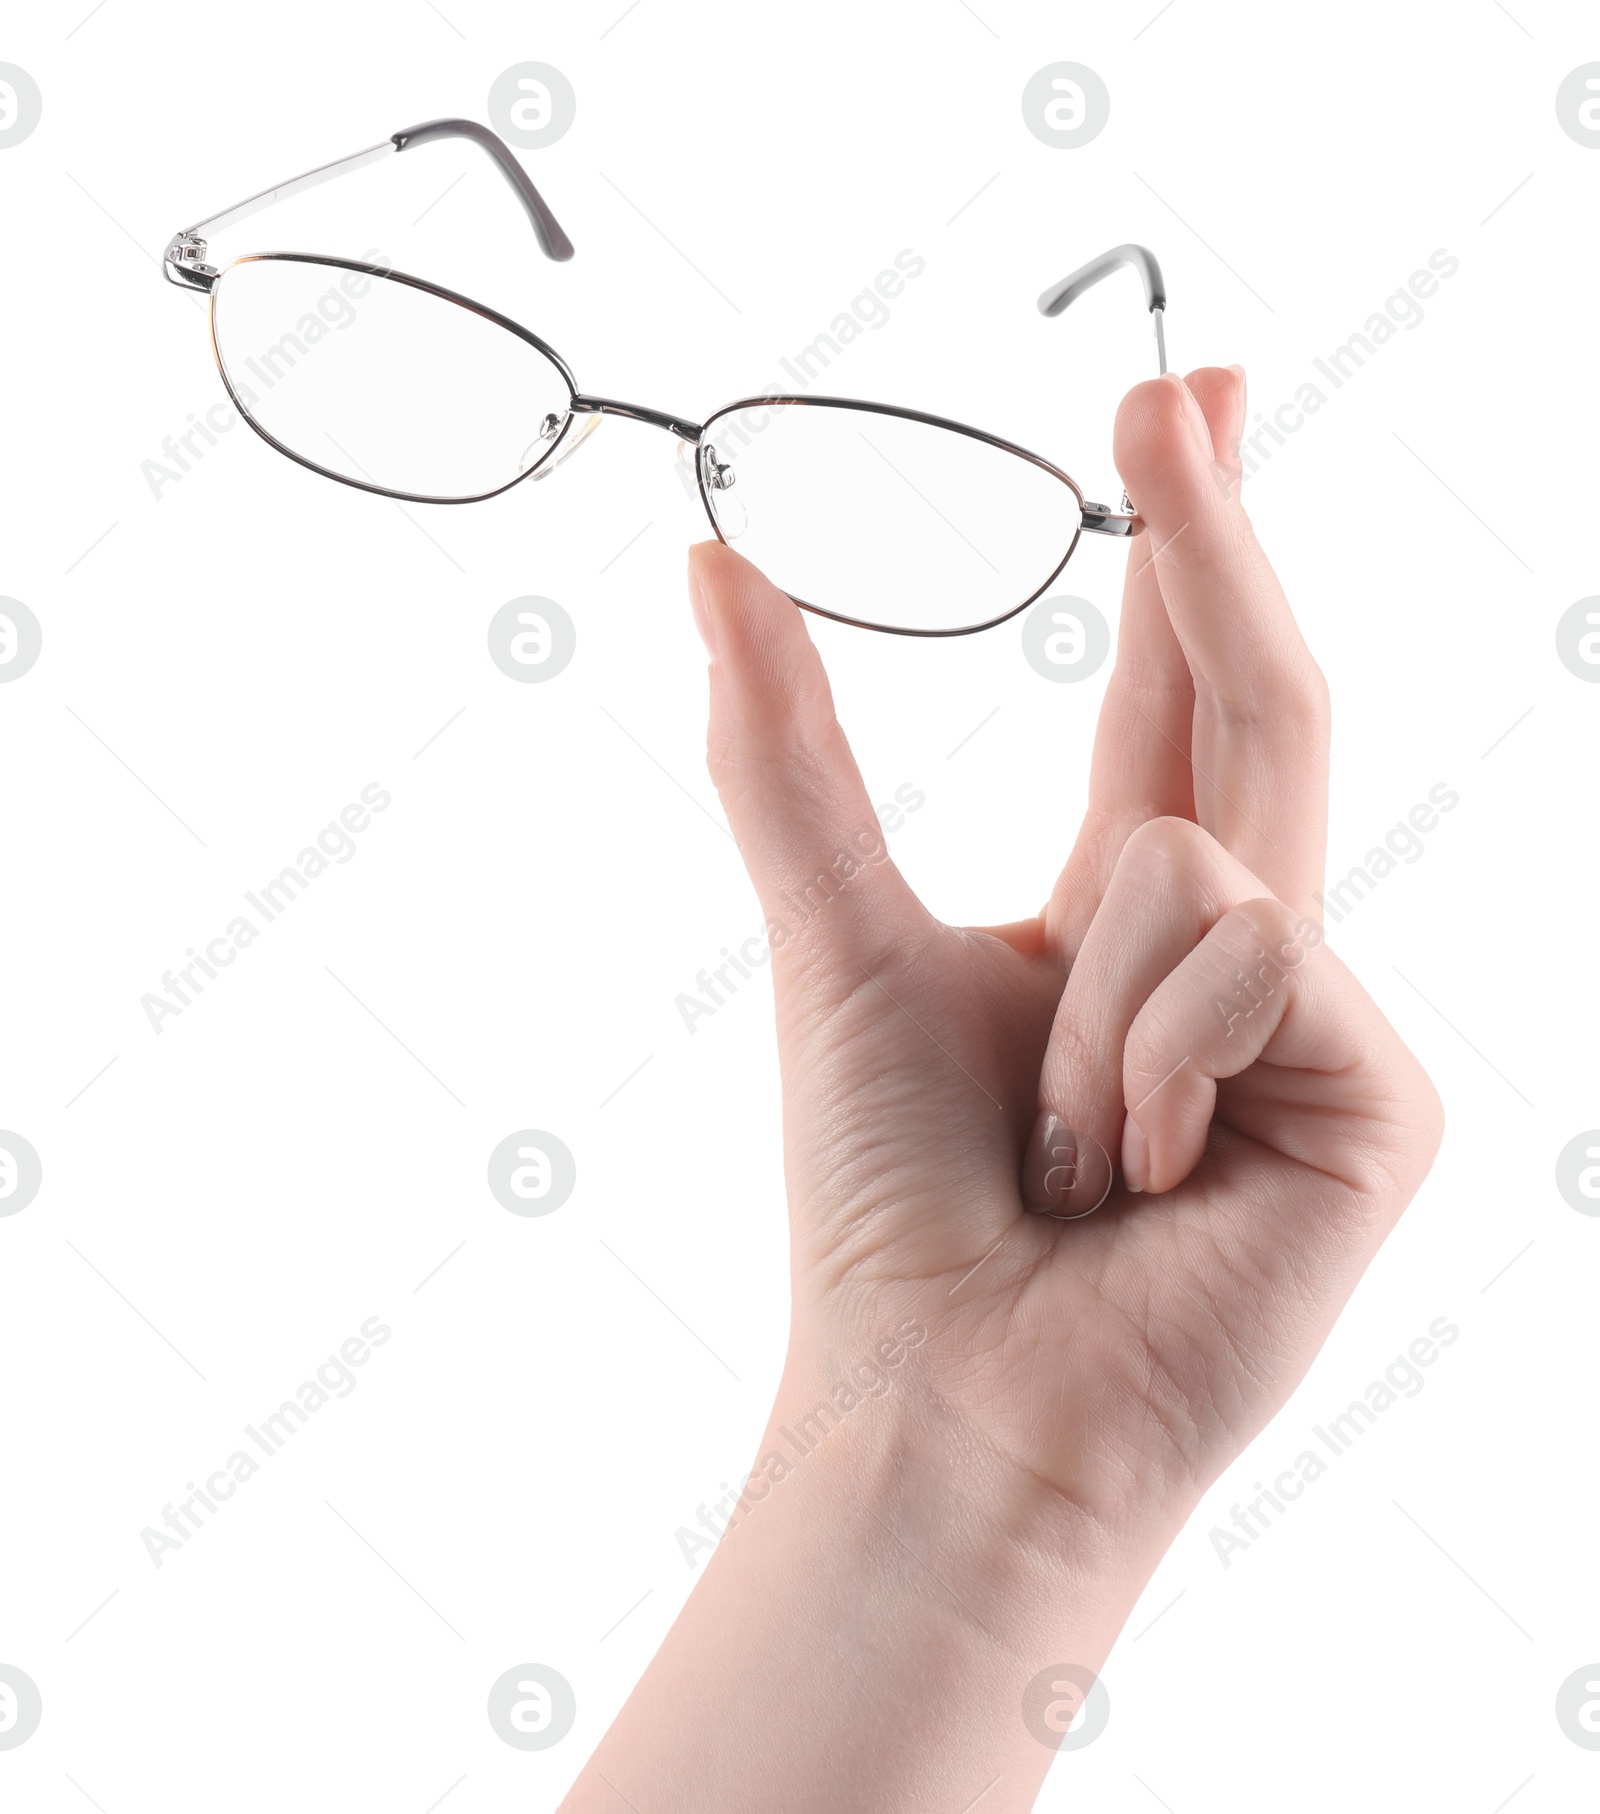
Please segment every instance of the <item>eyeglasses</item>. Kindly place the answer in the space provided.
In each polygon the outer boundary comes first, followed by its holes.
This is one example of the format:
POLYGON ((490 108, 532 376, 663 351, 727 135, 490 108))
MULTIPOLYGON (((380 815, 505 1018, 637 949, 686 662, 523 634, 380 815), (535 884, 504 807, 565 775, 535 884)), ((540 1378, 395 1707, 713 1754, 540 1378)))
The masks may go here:
MULTIPOLYGON (((609 414, 675 433, 715 535, 749 556, 802 608, 854 626, 907 635, 948 636, 986 629, 1011 618, 1044 593, 1065 567, 1083 532, 1127 538, 1144 527, 1124 492, 1120 511, 1089 501, 1067 473, 1036 454, 972 426, 907 408, 835 397, 773 393, 741 398, 701 421, 580 391, 563 357, 524 325, 451 290, 372 262, 293 252, 247 254, 218 269, 207 262, 207 237, 328 180, 395 154, 447 139, 470 139, 492 157, 521 204, 546 255, 564 262, 573 246, 514 154, 491 130, 471 120, 441 119, 398 132, 384 142, 275 186, 177 233, 164 253, 167 280, 208 294, 212 343, 222 380, 238 412, 275 449, 323 476, 395 499, 444 505, 480 501, 555 471, 609 414)), ((1132 267, 1141 278, 1163 374, 1165 291, 1156 258, 1131 243, 1094 258, 1037 298, 1039 311, 1052 317, 1117 268, 1132 267)))

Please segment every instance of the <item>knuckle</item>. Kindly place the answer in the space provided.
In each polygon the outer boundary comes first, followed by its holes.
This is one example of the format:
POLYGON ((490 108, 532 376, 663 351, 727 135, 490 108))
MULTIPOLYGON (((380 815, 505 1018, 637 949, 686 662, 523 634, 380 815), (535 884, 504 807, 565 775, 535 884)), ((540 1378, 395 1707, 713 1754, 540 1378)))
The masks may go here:
POLYGON ((1436 1087, 1419 1065, 1417 1084, 1417 1105, 1415 1122, 1421 1137, 1421 1170, 1424 1175, 1430 1169, 1442 1146, 1446 1128, 1447 1117, 1443 1101, 1436 1087))
POLYGON ((1245 731, 1264 728, 1295 743, 1325 746, 1331 734, 1331 699, 1326 677, 1298 639, 1295 650, 1283 656, 1266 655, 1254 670, 1245 664, 1234 678, 1213 688, 1212 703, 1217 716, 1229 729, 1245 731))
POLYGON ((1306 730, 1319 734, 1325 740, 1331 729, 1331 695, 1327 680, 1320 667, 1308 653, 1305 657, 1303 674, 1299 677, 1296 710, 1299 724, 1306 730))
POLYGON ((734 783, 739 771, 737 742, 725 731, 713 727, 708 733, 706 747, 706 766, 710 778, 719 795, 725 797, 734 783))
POLYGON ((1130 1029, 1124 1046, 1123 1073, 1125 1092, 1130 1103, 1139 1103, 1172 1068, 1171 1054, 1175 1043, 1174 1032, 1166 1006, 1153 1000, 1145 1006, 1130 1029))
POLYGON ((1204 944, 1203 954, 1210 986, 1226 997, 1240 984, 1271 994, 1288 985, 1288 979, 1301 969, 1321 942, 1321 932, 1283 903, 1273 897, 1260 897, 1234 906, 1221 918, 1204 944))
POLYGON ((1192 871, 1207 863, 1218 846, 1210 834, 1193 821, 1174 815, 1164 815, 1144 821, 1130 834, 1124 845, 1123 859, 1143 869, 1175 866, 1192 871))
POLYGON ((1261 896, 1235 905, 1227 918, 1238 923, 1240 936, 1229 941, 1241 949, 1248 945, 1252 952, 1258 947, 1273 952, 1283 952, 1285 948, 1301 943, 1306 922, 1283 902, 1272 896, 1261 896))
POLYGON ((1071 1104, 1081 1096, 1085 1085, 1098 1076, 1103 1066, 1104 1054, 1100 1052, 1075 1014, 1066 1011, 1058 1019, 1051 1032, 1048 1049, 1046 1093, 1058 1113, 1069 1110, 1071 1104))

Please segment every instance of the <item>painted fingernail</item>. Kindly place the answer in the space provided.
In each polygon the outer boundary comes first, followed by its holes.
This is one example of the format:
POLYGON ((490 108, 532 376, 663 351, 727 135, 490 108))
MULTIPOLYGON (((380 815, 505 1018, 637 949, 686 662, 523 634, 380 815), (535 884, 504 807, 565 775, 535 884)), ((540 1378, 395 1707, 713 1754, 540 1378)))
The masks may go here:
POLYGON ((1076 1219, 1095 1211, 1110 1191, 1111 1163, 1102 1144, 1092 1136, 1076 1132, 1050 1110, 1040 1112, 1023 1161, 1021 1180, 1023 1204, 1030 1212, 1052 1216, 1057 1219, 1076 1219))
POLYGON ((1147 1137, 1131 1115, 1124 1122, 1121 1150, 1121 1162, 1124 1186, 1131 1192, 1141 1193, 1148 1187, 1150 1172, 1150 1153, 1147 1137))

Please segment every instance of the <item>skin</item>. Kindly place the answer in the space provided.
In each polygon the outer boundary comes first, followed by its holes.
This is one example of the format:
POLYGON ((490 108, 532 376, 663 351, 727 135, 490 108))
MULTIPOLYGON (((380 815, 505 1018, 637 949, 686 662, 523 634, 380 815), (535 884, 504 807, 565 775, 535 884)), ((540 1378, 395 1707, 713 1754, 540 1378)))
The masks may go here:
POLYGON ((826 906, 773 952, 792 1236, 793 1315, 786 1371, 744 1500, 666 1642, 562 1806, 571 1814, 853 1810, 1005 1814, 1030 1808, 1054 1753, 1028 1730, 1023 1697, 1076 1705, 1061 1664, 1097 1671, 1150 1574, 1206 1488, 1271 1419, 1303 1376, 1365 1268, 1428 1171, 1442 1135, 1442 1108, 1424 1072, 1318 932, 1312 903, 1325 860, 1328 695, 1238 498, 1243 372, 1210 368, 1139 385, 1117 416, 1115 460, 1148 528, 1131 544, 1117 655, 1097 731, 1087 814, 1051 898, 1038 917, 987 930, 944 925, 917 899, 873 838, 878 826, 801 614, 741 557, 715 542, 691 550, 690 596, 711 656, 709 767, 769 920, 845 851, 860 861, 826 906), (828 1423, 800 1423, 843 1380, 857 1404, 828 1423))

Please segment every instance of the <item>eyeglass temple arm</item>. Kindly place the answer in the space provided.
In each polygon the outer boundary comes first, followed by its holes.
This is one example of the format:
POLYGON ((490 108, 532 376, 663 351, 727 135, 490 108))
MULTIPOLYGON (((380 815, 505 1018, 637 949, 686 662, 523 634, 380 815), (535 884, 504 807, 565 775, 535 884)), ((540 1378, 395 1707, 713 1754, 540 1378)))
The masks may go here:
POLYGON ((1121 267, 1131 267, 1137 271, 1142 281, 1148 309, 1153 318, 1159 369, 1163 376, 1167 370, 1163 323, 1166 301, 1164 281, 1156 258, 1147 248, 1129 243, 1112 248, 1079 268, 1039 296, 1037 306, 1042 314, 1052 318, 1061 313, 1078 297, 1121 267))
MULTIPOLYGON (((1078 297, 1120 268, 1132 267, 1139 275, 1153 322, 1159 371, 1163 376, 1168 371, 1164 338, 1165 286, 1157 259, 1146 247, 1131 243, 1114 247, 1086 263, 1040 295, 1037 305, 1041 313, 1050 318, 1061 313, 1078 297)), ((1102 506, 1085 504, 1083 527, 1089 531, 1123 537, 1138 533, 1143 526, 1124 490, 1123 499, 1125 514, 1112 513, 1102 506)))
POLYGON ((487 127, 467 119, 438 119, 402 130, 379 144, 317 168, 257 194, 174 235, 165 252, 164 267, 168 280, 193 289, 210 290, 218 273, 206 260, 208 233, 219 232, 281 201, 401 151, 446 139, 463 138, 474 142, 490 156, 517 196, 546 255, 559 262, 572 258, 574 249, 562 227, 509 147, 487 127))
POLYGON ((574 257, 573 245, 514 153, 492 130, 473 120, 447 118, 426 122, 394 134, 392 141, 399 152, 447 138, 466 138, 477 144, 493 159, 527 215, 546 257, 563 262, 574 257))

